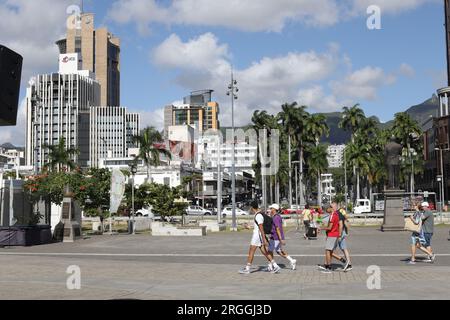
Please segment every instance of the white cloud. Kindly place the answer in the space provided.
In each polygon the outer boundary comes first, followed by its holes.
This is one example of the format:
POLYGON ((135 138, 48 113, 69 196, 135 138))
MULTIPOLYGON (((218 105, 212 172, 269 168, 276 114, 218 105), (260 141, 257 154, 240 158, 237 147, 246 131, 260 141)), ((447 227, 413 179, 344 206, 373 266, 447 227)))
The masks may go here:
POLYGON ((331 85, 334 94, 339 97, 349 97, 358 99, 375 100, 377 97, 377 91, 380 87, 393 84, 396 80, 396 77, 392 74, 386 74, 382 68, 368 66, 363 68, 359 69, 348 75, 342 81, 333 81, 331 85))
POLYGON ((26 132, 25 133, 26 123, 26 100, 25 98, 20 102, 17 117, 17 125, 15 126, 0 127, 0 144, 6 143, 8 142, 14 145, 19 146, 25 146, 26 132))
POLYGON ((366 9, 371 5, 376 5, 380 7, 382 16, 384 13, 391 14, 397 14, 409 10, 415 9, 427 3, 438 3, 443 1, 435 0, 352 0, 352 8, 353 14, 366 14, 366 9))
POLYGON ((164 127, 164 108, 160 108, 151 111, 135 110, 129 110, 129 112, 136 112, 140 114, 140 128, 143 129, 149 126, 152 126, 161 131, 164 127))
POLYGON ((402 63, 400 66, 398 71, 399 75, 401 75, 407 77, 412 77, 415 75, 415 71, 412 66, 409 65, 405 63, 402 63))
POLYGON ((58 49, 54 42, 61 38, 64 34, 66 27, 66 21, 68 17, 66 13, 67 7, 74 1, 68 0, 55 1, 49 0, 30 1, 28 0, 0 0, 0 43, 21 54, 24 58, 22 74, 22 84, 26 84, 31 76, 40 73, 52 71, 57 69, 58 49))
POLYGON ((440 3, 440 0, 276 0, 213 0, 173 0, 168 4, 154 0, 116 0, 108 12, 108 18, 120 24, 135 23, 140 34, 147 35, 150 31, 150 24, 155 23, 167 25, 182 25, 216 27, 221 27, 250 32, 281 32, 288 23, 300 23, 312 27, 328 27, 350 18, 367 16, 366 10, 369 5, 379 5, 383 14, 396 14, 417 8, 427 3, 440 3))
POLYGON ((312 26, 329 26, 338 22, 339 10, 335 0, 274 0, 213 0, 174 0, 167 6, 160 4, 155 0, 117 0, 112 6, 108 13, 108 17, 115 22, 123 24, 132 22, 136 24, 138 31, 142 34, 148 34, 151 23, 160 23, 172 25, 218 26, 252 32, 259 31, 269 31, 280 32, 288 22, 300 22, 312 26))

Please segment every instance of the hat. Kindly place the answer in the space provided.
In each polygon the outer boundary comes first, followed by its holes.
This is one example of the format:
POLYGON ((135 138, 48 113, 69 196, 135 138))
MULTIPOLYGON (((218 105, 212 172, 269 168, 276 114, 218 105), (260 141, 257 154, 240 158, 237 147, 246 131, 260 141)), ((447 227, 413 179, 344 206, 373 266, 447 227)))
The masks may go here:
POLYGON ((429 203, 425 201, 421 203, 421 206, 424 207, 429 207, 429 203))
POLYGON ((269 206, 269 209, 272 209, 279 210, 280 208, 278 204, 273 204, 269 206))

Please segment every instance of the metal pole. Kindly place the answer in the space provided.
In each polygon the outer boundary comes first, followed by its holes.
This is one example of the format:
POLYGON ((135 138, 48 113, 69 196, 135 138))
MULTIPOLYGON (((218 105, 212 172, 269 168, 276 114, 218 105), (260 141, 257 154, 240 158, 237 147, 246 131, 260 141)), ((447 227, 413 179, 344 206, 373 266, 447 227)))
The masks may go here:
POLYGON ((346 163, 345 148, 344 151, 344 171, 345 189, 345 204, 346 210, 348 207, 348 193, 347 176, 347 168, 346 163))
POLYGON ((132 229, 132 234, 135 234, 135 214, 134 197, 134 179, 135 175, 133 172, 132 177, 132 224, 133 222, 132 229))
POLYGON ((237 95, 234 93, 238 92, 236 85, 238 81, 234 80, 233 69, 231 72, 231 83, 228 88, 229 88, 228 94, 231 96, 232 118, 232 173, 231 171, 232 177, 232 222, 231 231, 237 231, 236 216, 236 201, 235 197, 236 195, 235 162, 235 134, 234 111, 234 100, 237 99, 237 95))
POLYGON ((220 160, 221 156, 220 152, 221 146, 220 135, 218 135, 218 157, 217 162, 218 160, 217 168, 218 166, 217 177, 217 215, 218 223, 221 223, 221 210, 222 192, 222 188, 221 179, 222 181, 221 174, 221 165, 220 160))
POLYGON ((292 136, 288 135, 288 157, 289 175, 288 174, 289 182, 289 198, 288 196, 289 202, 289 208, 292 208, 292 176, 291 157, 291 137, 292 136))
POLYGON ((442 220, 443 211, 444 205, 444 200, 445 202, 444 196, 445 198, 444 191, 444 178, 443 155, 443 151, 444 150, 440 149, 440 153, 441 171, 441 222, 442 220))

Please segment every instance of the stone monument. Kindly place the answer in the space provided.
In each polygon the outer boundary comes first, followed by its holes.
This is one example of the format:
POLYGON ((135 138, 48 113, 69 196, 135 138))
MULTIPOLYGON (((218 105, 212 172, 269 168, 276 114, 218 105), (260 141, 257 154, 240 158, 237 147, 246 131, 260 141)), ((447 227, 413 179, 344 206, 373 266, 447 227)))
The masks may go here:
POLYGON ((75 202, 73 198, 73 194, 68 186, 66 186, 64 192, 64 196, 62 204, 61 217, 61 221, 55 229, 55 233, 57 240, 61 240, 64 242, 73 242, 81 237, 81 227, 75 216, 75 202))
POLYGON ((385 200, 384 207, 384 217, 383 224, 381 228, 382 231, 404 231, 404 223, 403 204, 404 190, 401 190, 399 181, 400 173, 400 158, 403 147, 395 141, 393 136, 390 141, 385 147, 384 151, 386 168, 388 172, 388 180, 387 187, 384 191, 385 200))

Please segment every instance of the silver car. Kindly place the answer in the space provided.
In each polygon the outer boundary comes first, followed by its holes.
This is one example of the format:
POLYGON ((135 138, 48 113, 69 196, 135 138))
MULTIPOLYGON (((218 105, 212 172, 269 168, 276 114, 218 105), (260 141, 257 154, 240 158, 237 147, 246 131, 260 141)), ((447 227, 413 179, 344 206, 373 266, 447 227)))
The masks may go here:
POLYGON ((212 215, 212 213, 210 210, 204 209, 204 208, 200 206, 195 206, 196 205, 192 206, 188 206, 186 209, 187 216, 188 215, 212 215))

